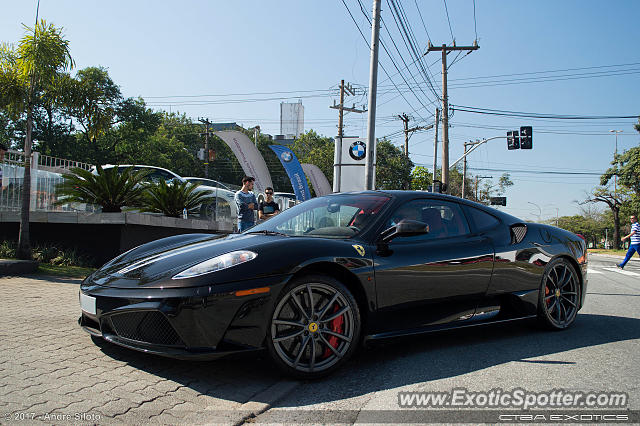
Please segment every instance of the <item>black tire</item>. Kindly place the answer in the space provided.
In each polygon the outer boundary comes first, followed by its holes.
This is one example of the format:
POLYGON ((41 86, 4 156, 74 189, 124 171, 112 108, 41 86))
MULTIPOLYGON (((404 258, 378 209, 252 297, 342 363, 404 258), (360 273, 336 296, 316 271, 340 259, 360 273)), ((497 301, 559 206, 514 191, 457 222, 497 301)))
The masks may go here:
POLYGON ((339 281, 331 277, 323 275, 307 275, 294 280, 285 287, 276 301, 267 331, 266 344, 271 359, 285 374, 300 379, 314 379, 331 374, 344 365, 357 349, 360 342, 361 326, 361 318, 357 302, 349 290, 339 281))
POLYGON ((548 264, 545 270, 541 283, 538 301, 538 321, 544 328, 555 330, 561 330, 570 327, 575 321, 579 307, 581 295, 581 288, 579 278, 575 269, 567 260, 560 258, 548 264))

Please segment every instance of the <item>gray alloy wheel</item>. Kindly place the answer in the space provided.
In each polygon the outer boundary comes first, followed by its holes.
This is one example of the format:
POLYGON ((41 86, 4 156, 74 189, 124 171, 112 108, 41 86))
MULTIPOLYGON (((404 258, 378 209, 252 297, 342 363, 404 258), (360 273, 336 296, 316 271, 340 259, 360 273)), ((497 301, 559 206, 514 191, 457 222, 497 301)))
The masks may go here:
POLYGON ((581 289, 578 276, 573 266, 563 259, 557 259, 548 265, 542 280, 539 297, 538 310, 538 317, 541 323, 548 328, 555 329, 564 329, 572 325, 575 320, 579 308, 580 294, 581 289))
POLYGON ((267 347, 273 361, 286 373, 298 378, 307 379, 320 377, 331 373, 344 364, 358 347, 361 327, 360 315, 357 303, 347 288, 338 281, 329 276, 313 275, 297 279, 286 287, 278 300, 272 316, 267 335, 267 347))

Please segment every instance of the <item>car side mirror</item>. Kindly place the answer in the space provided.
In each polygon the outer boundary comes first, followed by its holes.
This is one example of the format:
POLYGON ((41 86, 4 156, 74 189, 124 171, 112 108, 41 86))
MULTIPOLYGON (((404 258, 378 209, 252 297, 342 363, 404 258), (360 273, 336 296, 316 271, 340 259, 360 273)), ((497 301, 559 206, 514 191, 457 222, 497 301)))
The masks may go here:
POLYGON ((391 227, 381 233, 381 243, 387 243, 397 237, 407 237, 428 234, 428 225, 420 221, 404 219, 394 226, 391 227))

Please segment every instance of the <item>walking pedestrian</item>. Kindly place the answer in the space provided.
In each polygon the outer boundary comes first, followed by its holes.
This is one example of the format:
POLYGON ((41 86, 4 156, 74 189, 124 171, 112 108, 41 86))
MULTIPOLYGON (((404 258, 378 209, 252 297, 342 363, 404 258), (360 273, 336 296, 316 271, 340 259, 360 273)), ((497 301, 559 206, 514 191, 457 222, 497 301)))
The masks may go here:
POLYGON ((618 268, 623 269, 626 264, 636 251, 640 257, 640 225, 637 220, 637 215, 630 215, 631 228, 631 232, 627 235, 621 238, 622 242, 623 241, 628 238, 630 239, 630 243, 625 259, 621 263, 616 265, 618 268))

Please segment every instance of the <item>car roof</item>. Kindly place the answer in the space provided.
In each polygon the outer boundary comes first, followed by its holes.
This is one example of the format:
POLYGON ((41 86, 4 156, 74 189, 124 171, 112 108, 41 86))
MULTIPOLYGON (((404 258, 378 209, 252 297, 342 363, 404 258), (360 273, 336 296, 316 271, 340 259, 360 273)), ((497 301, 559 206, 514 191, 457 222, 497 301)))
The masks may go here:
POLYGON ((377 195, 384 194, 401 201, 407 201, 419 197, 437 199, 454 202, 467 205, 484 211, 498 217, 508 224, 523 223, 523 220, 509 214, 477 202, 446 194, 424 191, 390 190, 366 190, 368 191, 350 192, 338 193, 333 195, 347 194, 354 195, 377 195))
POLYGON ((138 168, 153 169, 165 171, 178 177, 182 178, 181 176, 174 172, 168 169, 162 167, 146 165, 140 165, 120 164, 116 165, 110 164, 106 164, 101 166, 104 169, 116 167, 120 168, 133 167, 138 168))

